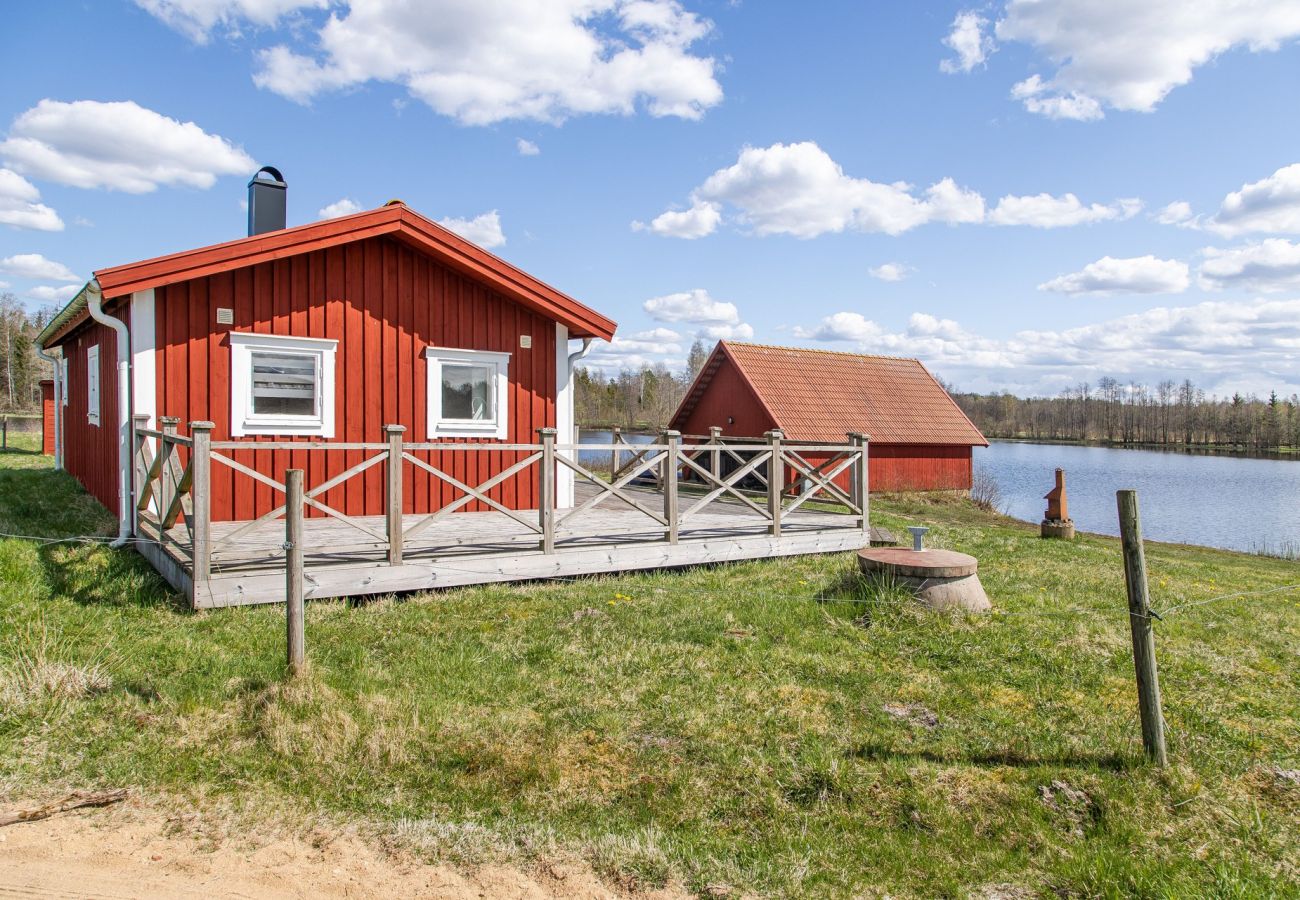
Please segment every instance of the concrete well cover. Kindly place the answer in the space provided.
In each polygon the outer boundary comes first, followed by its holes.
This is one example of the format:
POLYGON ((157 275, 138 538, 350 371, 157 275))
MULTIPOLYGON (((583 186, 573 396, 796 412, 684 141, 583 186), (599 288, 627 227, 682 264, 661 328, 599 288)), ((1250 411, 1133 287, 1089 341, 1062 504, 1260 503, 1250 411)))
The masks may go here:
POLYGON ((858 554, 861 568, 865 571, 883 571, 906 577, 929 578, 959 578, 976 574, 978 565, 976 558, 959 552, 935 549, 918 551, 895 547, 862 549, 858 554))

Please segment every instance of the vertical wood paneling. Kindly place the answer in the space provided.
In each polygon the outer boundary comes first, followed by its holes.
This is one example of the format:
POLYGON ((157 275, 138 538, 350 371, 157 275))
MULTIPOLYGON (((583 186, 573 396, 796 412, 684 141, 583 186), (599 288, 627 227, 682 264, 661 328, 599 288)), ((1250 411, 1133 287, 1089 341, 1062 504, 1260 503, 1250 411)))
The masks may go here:
MULTIPOLYGON (((115 514, 118 509, 118 429, 116 359, 116 336, 112 329, 93 321, 89 321, 62 342, 61 346, 68 361, 69 403, 64 409, 65 467, 98 501, 115 514), (87 348, 99 345, 100 405, 99 426, 87 422, 87 348)), ((125 304, 107 304, 109 314, 125 318, 125 304)))
MULTIPOLYGON (((384 423, 406 425, 406 442, 427 442, 427 346, 438 346, 511 352, 510 442, 535 443, 537 428, 554 424, 555 358, 554 322, 531 312, 419 252, 384 238, 376 238, 158 289, 158 413, 180 416, 184 423, 204 417, 215 422, 214 440, 230 439, 230 352, 226 332, 233 330, 337 339, 334 441, 381 442, 384 423), (234 326, 215 325, 218 306, 234 309, 234 326), (532 335, 532 349, 518 347, 520 333, 532 335)), ((366 451, 320 453, 240 450, 236 458, 279 481, 288 466, 305 468, 308 489, 367 457, 366 451)), ((254 518, 282 502, 282 495, 217 465, 213 471, 213 513, 218 520, 254 518)), ((353 516, 382 514, 384 479, 380 466, 323 496, 325 502, 353 516)), ((409 514, 434 511, 460 494, 409 464, 404 474, 404 508, 409 514)), ((520 457, 493 451, 470 463, 466 454, 428 454, 427 460, 476 485, 520 457)), ((494 497, 516 509, 535 506, 536 476, 531 472, 495 490, 494 497)), ((112 347, 100 350, 111 371, 112 347)), ((110 382, 105 378, 104 396, 111 397, 110 382)))

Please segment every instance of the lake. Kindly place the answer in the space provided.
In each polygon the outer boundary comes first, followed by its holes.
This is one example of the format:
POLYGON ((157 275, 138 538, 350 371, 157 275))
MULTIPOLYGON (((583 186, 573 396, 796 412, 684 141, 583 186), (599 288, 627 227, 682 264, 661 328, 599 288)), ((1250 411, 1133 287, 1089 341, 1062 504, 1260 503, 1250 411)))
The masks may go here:
POLYGON ((1300 461, 1188 454, 1171 451, 1121 449, 1072 445, 993 442, 989 448, 975 448, 975 467, 992 475, 1001 490, 1003 510, 1013 517, 1033 522, 1041 521, 1045 505, 1043 497, 1053 485, 1055 467, 1065 468, 1070 514, 1079 530, 1114 535, 1118 533, 1115 491, 1130 488, 1138 492, 1145 538, 1247 551, 1294 552, 1300 548, 1300 461))

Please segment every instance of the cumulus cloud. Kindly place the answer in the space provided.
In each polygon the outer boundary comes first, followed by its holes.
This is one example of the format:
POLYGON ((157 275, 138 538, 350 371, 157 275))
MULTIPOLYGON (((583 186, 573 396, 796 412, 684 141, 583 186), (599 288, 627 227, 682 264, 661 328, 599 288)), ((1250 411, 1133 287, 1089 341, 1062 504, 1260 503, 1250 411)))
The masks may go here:
POLYGON ((363 207, 358 203, 350 198, 344 197, 322 208, 318 212, 319 219, 331 219, 356 213, 362 211, 363 207))
POLYGON ((1071 192, 1058 197, 1045 193, 1030 196, 1003 196, 988 217, 989 224, 1027 226, 1041 228, 1067 227, 1104 221, 1129 219, 1142 209, 1142 202, 1135 198, 1123 198, 1108 204, 1085 204, 1071 192))
POLYGON ((458 218, 446 218, 438 220, 438 224, 471 242, 488 250, 506 244, 506 238, 502 230, 499 215, 495 209, 470 219, 458 218))
POLYGON ((1139 257, 1119 259, 1108 256, 1087 265, 1081 271, 1057 277, 1038 286, 1039 290, 1075 295, 1088 294, 1092 295, 1178 293, 1185 291, 1190 284, 1188 264, 1180 261, 1159 259, 1151 254, 1139 257))
POLYGON ((850 175, 814 142, 743 148, 736 163, 716 171, 691 193, 689 210, 664 212, 647 226, 633 222, 633 227, 668 236, 694 238, 713 233, 724 219, 724 210, 732 211, 728 219, 755 236, 783 234, 805 239, 848 230, 897 235, 928 223, 1023 225, 1054 227, 1130 217, 1142 207, 1136 198, 1084 205, 1075 195, 1004 196, 992 212, 987 212, 983 196, 944 177, 922 191, 904 182, 880 183, 850 175))
POLYGON ((27 254, 19 254, 0 259, 0 271, 20 277, 35 280, 48 280, 68 282, 79 282, 83 280, 63 264, 46 258, 37 252, 27 254))
POLYGON ((898 282, 904 280, 914 271, 911 267, 899 262, 887 262, 867 270, 873 278, 888 282, 898 282))
POLYGON ((1176 226, 1186 228, 1198 228, 1198 222, 1190 204, 1185 201, 1174 201, 1161 208, 1152 215, 1152 219, 1159 224, 1176 226))
POLYGON ((1271 238, 1258 243, 1230 249, 1205 248, 1202 252, 1204 260, 1198 271, 1198 281, 1201 287, 1210 290, 1237 288, 1262 292, 1272 292, 1300 288, 1300 244, 1279 238, 1271 238))
POLYGON ((958 13, 953 22, 949 33, 942 42, 956 54, 955 58, 945 59, 940 62, 941 71, 951 74, 970 72, 976 67, 984 64, 988 56, 994 50, 992 38, 984 32, 990 23, 985 17, 973 11, 963 11, 958 13))
POLYGON ((194 122, 180 122, 128 101, 116 102, 78 101, 69 103, 45 99, 16 118, 6 139, 0 145, 0 154, 11 169, 28 176, 81 188, 103 188, 131 193, 148 193, 163 185, 182 185, 204 189, 211 187, 219 175, 249 174, 257 167, 251 157, 222 137, 207 133, 194 122))
POLYGON ((64 304, 80 291, 80 286, 73 284, 55 287, 46 285, 35 286, 26 292, 26 296, 37 301, 64 304))
POLYGON ((1194 70, 1229 49, 1243 48, 1252 52, 1271 51, 1300 35, 1300 9, 1293 0, 1146 0, 1137 4, 1126 0, 1007 0, 1003 14, 993 28, 998 42, 1022 42, 1035 48, 1054 69, 1048 80, 1037 74, 1016 86, 1016 95, 1031 112, 1059 118, 1100 119, 1103 105, 1114 109, 1150 112, 1171 90, 1192 80, 1194 70))
POLYGON ((1001 339, 975 334, 954 321, 923 313, 913 313, 903 331, 891 331, 856 313, 836 313, 810 329, 795 329, 797 338, 842 343, 860 351, 920 358, 933 370, 971 390, 1014 390, 1021 393, 1052 393, 1068 385, 1105 376, 1153 381, 1190 376, 1209 390, 1256 390, 1283 389, 1288 393, 1300 387, 1300 300, 1256 300, 1248 302, 1206 302, 1191 306, 1157 308, 1077 328, 1054 331, 1025 330, 1001 339))
POLYGON ((523 138, 518 138, 516 142, 516 148, 518 153, 523 156, 535 156, 540 154, 540 149, 536 143, 523 138))
POLYGON ((694 337, 714 340, 732 339, 745 340, 752 338, 754 333, 752 326, 742 321, 737 307, 734 303, 716 300, 705 289, 696 289, 677 293, 652 298, 644 302, 643 308, 655 321, 694 325, 694 337))
POLYGON ((199 43, 206 43, 214 30, 223 29, 238 35, 244 22, 264 27, 272 26, 288 15, 306 8, 325 9, 330 5, 330 0, 135 0, 136 4, 168 25, 199 43))
POLYGON ((20 228, 48 231, 62 231, 65 225, 55 210, 39 202, 40 194, 37 188, 17 173, 0 167, 0 223, 20 228))
POLYGON ((1254 232, 1300 233, 1300 162, 1280 168, 1271 175, 1258 181, 1244 185, 1240 190, 1229 193, 1222 202, 1219 210, 1206 224, 1206 228, 1228 237, 1254 232))
POLYGON ((322 93, 378 82, 398 84, 438 113, 472 126, 514 119, 554 122, 585 114, 632 114, 640 108, 652 115, 697 119, 723 99, 715 59, 692 50, 712 29, 712 24, 675 0, 504 0, 402 2, 398 0, 335 0, 326 18, 304 12, 318 3, 267 0, 146 0, 146 8, 193 36, 205 38, 216 24, 272 24, 295 8, 311 26, 287 29, 286 40, 259 52, 255 84, 304 104, 322 93), (260 20, 248 9, 256 5, 260 20))

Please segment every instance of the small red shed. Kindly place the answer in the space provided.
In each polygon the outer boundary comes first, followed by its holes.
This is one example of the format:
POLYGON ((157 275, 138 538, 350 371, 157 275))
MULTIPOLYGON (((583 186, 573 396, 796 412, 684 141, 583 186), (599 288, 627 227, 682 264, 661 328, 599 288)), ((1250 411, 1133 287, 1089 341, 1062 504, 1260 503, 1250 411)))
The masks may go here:
MULTIPOLYGON (((255 178, 250 184, 250 233, 229 242, 101 270, 37 338, 43 348, 63 355, 58 374, 68 383, 63 419, 65 468, 127 525, 130 521, 132 415, 156 430, 161 416, 179 417, 183 434, 191 421, 212 421, 212 439, 257 442, 377 442, 386 424, 403 425, 408 440, 513 443, 536 442, 538 428, 556 428, 571 441, 573 340, 611 339, 615 322, 396 201, 374 210, 291 228, 284 227, 283 197, 268 226, 265 201, 258 210, 257 190, 285 187, 255 178)), ((261 516, 281 502, 270 488, 222 467, 214 471, 210 488, 212 521, 243 521, 261 516)), ((242 466, 277 479, 290 466, 306 468, 309 484, 319 484, 356 460, 278 449, 239 452, 242 466)), ((383 514, 384 490, 376 469, 324 495, 331 507, 350 516, 383 514)), ((410 470, 403 503, 410 512, 434 512, 458 495, 420 470, 410 470)), ((536 508, 535 471, 497 485, 494 498, 511 509, 536 508)), ((473 485, 484 479, 463 467, 453 474, 473 485)))
MULTIPOLYGON (((754 438, 777 428, 791 441, 844 443, 846 433, 859 432, 870 436, 870 482, 872 491, 970 490, 972 483, 972 447, 988 445, 984 437, 919 360, 828 351, 719 341, 671 421, 671 427, 687 434, 707 435, 710 427, 721 427, 723 436, 754 438)), ((847 490, 847 473, 838 479, 847 490)), ((815 454, 807 454, 809 462, 820 462, 815 454)))

